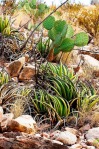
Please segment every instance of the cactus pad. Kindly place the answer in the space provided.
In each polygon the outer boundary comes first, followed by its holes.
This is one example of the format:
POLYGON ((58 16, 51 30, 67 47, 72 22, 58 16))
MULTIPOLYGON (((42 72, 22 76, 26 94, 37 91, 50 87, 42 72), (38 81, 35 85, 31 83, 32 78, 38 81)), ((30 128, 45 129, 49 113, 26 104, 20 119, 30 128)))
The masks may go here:
POLYGON ((59 48, 61 50, 59 51, 66 52, 70 52, 74 47, 74 40, 69 38, 65 38, 62 42, 59 48))
POLYGON ((55 22, 55 18, 53 16, 49 16, 43 23, 44 28, 48 30, 51 30, 53 27, 55 22))
POLYGON ((75 45, 78 46, 84 46, 88 44, 89 38, 87 34, 83 32, 76 34, 75 39, 75 45))

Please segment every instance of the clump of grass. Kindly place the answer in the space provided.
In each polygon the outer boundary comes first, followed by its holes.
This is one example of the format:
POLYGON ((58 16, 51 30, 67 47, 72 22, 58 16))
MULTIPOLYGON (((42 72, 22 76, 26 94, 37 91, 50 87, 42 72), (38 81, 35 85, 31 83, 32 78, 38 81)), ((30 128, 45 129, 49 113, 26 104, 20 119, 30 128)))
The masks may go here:
POLYGON ((97 38, 98 40, 97 36, 98 38, 99 30, 99 6, 95 6, 92 8, 89 7, 89 8, 84 7, 86 8, 82 8, 77 16, 77 21, 79 25, 80 26, 85 30, 93 37, 96 39, 97 38))
POLYGON ((10 81, 10 77, 5 71, 1 71, 0 74, 0 88, 3 84, 8 83, 9 79, 10 81))

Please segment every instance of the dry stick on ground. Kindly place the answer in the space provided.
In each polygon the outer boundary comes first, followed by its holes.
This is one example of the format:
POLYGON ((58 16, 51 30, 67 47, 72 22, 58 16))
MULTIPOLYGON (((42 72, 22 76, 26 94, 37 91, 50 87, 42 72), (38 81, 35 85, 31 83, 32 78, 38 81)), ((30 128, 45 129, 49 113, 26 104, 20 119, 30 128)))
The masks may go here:
POLYGON ((67 0, 59 6, 53 11, 44 19, 35 27, 33 31, 32 30, 29 36, 22 46, 21 46, 19 50, 22 51, 25 47, 28 41, 32 35, 36 30, 47 18, 53 14, 61 7, 66 3, 69 1, 67 0))

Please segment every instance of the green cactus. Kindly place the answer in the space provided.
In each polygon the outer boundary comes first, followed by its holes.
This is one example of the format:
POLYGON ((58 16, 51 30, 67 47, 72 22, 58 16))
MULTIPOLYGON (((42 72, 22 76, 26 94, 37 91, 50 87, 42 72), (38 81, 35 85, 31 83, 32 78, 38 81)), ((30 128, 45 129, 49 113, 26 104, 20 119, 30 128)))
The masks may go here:
POLYGON ((71 25, 69 24, 68 23, 67 33, 66 34, 66 38, 69 38, 73 37, 74 33, 74 31, 71 25))
POLYGON ((75 45, 77 46, 81 46, 81 47, 86 45, 88 43, 89 39, 88 35, 86 33, 82 32, 75 35, 75 45))
POLYGON ((63 20, 59 20, 55 21, 54 17, 51 17, 51 16, 45 20, 43 24, 44 28, 48 30, 48 36, 49 38, 52 42, 50 48, 50 50, 54 49, 54 55, 57 55, 60 51, 65 52, 69 52, 73 49, 75 45, 78 46, 83 46, 87 44, 89 39, 87 34, 82 32, 77 34, 74 37, 74 31, 71 25, 66 23, 67 22, 63 20))
POLYGON ((70 38, 65 38, 62 42, 59 48, 61 50, 59 51, 66 52, 70 52, 74 47, 74 40, 70 38))
POLYGON ((38 7, 38 9, 40 13, 44 12, 46 5, 42 3, 43 4, 39 4, 38 7))
POLYGON ((55 22, 55 18, 52 16, 48 17, 44 22, 43 25, 45 29, 50 30, 53 28, 55 22))

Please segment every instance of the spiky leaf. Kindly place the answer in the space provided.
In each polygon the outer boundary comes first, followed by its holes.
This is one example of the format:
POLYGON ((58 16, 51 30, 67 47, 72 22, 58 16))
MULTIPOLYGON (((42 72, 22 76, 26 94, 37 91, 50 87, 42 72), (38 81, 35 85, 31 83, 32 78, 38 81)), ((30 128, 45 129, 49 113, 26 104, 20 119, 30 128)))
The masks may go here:
POLYGON ((69 23, 66 35, 66 38, 70 38, 74 35, 74 31, 71 25, 69 23))
POLYGON ((87 45, 87 44, 89 40, 89 38, 87 34, 83 32, 76 34, 75 39, 75 45, 78 46, 83 46, 87 45))
POLYGON ((51 30, 53 27, 55 22, 55 18, 53 16, 49 16, 43 23, 44 28, 48 30, 51 30))
POLYGON ((59 48, 61 51, 66 52, 70 52, 74 47, 74 40, 69 38, 65 38, 62 42, 59 48))

